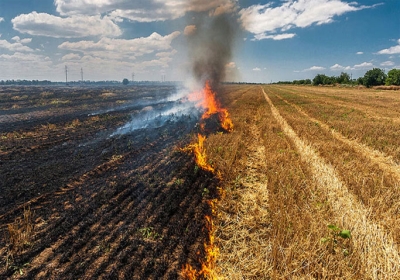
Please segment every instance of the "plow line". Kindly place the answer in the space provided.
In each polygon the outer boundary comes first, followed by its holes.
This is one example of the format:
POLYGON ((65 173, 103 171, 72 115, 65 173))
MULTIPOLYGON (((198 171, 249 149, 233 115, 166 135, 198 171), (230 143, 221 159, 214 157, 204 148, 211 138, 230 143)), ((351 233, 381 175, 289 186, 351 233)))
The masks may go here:
POLYGON ((345 184, 339 178, 334 168, 325 162, 311 146, 301 139, 281 115, 268 96, 263 88, 262 90, 263 94, 271 109, 273 115, 282 128, 284 132, 293 142, 300 155, 301 159, 309 165, 313 178, 320 189, 326 192, 330 204, 334 213, 337 213, 337 218, 343 221, 344 226, 352 230, 353 235, 352 240, 355 250, 360 256, 364 273, 373 279, 400 279, 400 258, 397 247, 393 240, 392 236, 384 231, 383 227, 369 220, 370 210, 365 208, 362 204, 358 202, 357 198, 349 192, 345 184))

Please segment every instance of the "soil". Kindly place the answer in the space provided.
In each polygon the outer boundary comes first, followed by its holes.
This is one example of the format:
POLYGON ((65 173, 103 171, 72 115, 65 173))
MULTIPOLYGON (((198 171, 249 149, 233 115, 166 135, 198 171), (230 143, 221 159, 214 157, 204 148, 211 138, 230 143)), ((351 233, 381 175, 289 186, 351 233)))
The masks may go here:
POLYGON ((216 187, 219 182, 213 175, 197 168, 192 155, 181 152, 179 148, 185 147, 196 133, 196 119, 191 115, 169 115, 160 120, 150 120, 152 124, 133 130, 123 130, 124 134, 115 133, 146 111, 152 110, 156 112, 175 106, 168 98, 176 89, 171 86, 158 86, 102 87, 95 88, 49 87, 0 87, 0 231, 0 279, 179 279, 182 268, 187 262, 199 270, 205 253, 203 244, 208 242, 208 233, 205 227, 204 215, 211 215, 211 209, 206 200, 217 196, 216 187), (33 211, 33 231, 21 248, 12 243, 7 225, 16 221, 28 210, 33 211))

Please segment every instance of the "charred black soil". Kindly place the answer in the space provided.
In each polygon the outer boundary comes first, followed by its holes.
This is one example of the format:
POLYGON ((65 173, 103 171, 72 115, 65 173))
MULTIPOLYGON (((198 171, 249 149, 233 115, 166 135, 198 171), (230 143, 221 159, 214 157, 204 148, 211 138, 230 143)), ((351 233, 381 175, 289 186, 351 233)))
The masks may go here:
POLYGON ((0 278, 43 279, 178 279, 182 268, 187 262, 200 265, 208 235, 205 229, 204 215, 211 215, 211 209, 206 200, 215 197, 218 180, 212 175, 198 168, 190 155, 180 152, 179 148, 188 144, 195 130, 196 119, 189 116, 168 118, 156 127, 142 128, 110 136, 145 107, 170 106, 165 98, 174 88, 157 86, 153 87, 80 88, 0 87, 0 204, 0 278), (28 208, 33 212, 33 230, 29 242, 18 248, 11 242, 7 225, 17 220, 28 208))

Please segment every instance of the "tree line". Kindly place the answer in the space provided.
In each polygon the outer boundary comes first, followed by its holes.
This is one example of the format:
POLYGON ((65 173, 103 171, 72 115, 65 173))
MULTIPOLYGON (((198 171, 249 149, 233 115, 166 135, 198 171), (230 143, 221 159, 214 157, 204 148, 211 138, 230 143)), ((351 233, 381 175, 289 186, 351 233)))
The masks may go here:
POLYGON ((352 79, 348 73, 343 72, 338 76, 328 76, 324 74, 317 74, 312 80, 308 79, 289 81, 281 81, 277 84, 292 84, 303 85, 311 84, 316 86, 321 85, 347 84, 354 85, 363 85, 367 87, 383 85, 391 86, 392 85, 400 86, 400 69, 392 69, 386 74, 384 70, 378 68, 374 68, 366 72, 364 76, 357 79, 352 79))

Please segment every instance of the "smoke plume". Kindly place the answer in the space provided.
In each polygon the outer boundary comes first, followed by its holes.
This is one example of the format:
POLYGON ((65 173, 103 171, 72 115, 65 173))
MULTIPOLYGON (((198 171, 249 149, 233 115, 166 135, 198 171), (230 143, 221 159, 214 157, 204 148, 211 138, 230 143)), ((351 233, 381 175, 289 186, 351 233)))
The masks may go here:
POLYGON ((221 82, 223 82, 226 76, 226 68, 232 57, 234 43, 236 35, 236 29, 237 22, 231 14, 215 12, 201 15, 196 15, 196 18, 191 20, 187 34, 189 49, 189 60, 192 73, 196 81, 203 84, 207 79, 215 90, 221 82))

